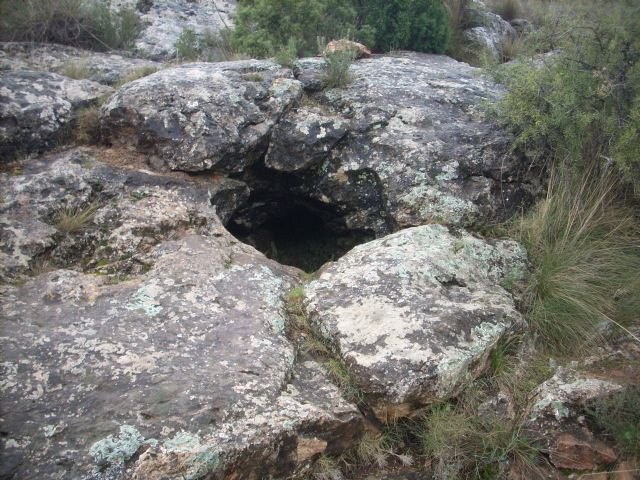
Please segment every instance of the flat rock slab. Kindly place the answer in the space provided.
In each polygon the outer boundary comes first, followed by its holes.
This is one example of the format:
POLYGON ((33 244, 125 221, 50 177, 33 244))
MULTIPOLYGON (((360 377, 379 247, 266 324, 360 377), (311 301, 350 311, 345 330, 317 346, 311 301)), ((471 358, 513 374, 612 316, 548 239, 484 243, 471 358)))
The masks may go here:
POLYGON ((451 397, 485 369, 489 352, 506 333, 522 324, 522 318, 515 308, 511 296, 499 284, 506 278, 522 276, 526 269, 525 253, 515 241, 486 242, 461 231, 452 233, 441 225, 428 225, 405 230, 357 247, 336 262, 324 267, 319 278, 307 285, 305 304, 312 323, 317 331, 341 358, 381 419, 407 414, 416 407, 451 397))
POLYGON ((83 74, 88 79, 102 84, 111 85, 115 84, 136 72, 148 72, 161 69, 164 64, 144 59, 134 58, 125 52, 116 53, 112 52, 106 53, 88 51, 65 45, 24 42, 0 42, 0 64, 3 68, 15 71, 45 71, 64 75, 68 71, 74 70, 83 74))
POLYGON ((102 97, 111 93, 113 89, 89 80, 73 80, 57 74, 32 71, 0 72, 0 156, 5 160, 17 155, 52 148, 68 133, 63 130, 69 127, 78 108, 87 107, 102 97))
POLYGON ((273 127, 287 107, 302 95, 301 83, 293 79, 290 71, 269 62, 243 61, 215 64, 195 63, 164 70, 125 85, 101 108, 102 129, 107 139, 113 142, 134 144, 141 151, 158 156, 168 167, 175 170, 198 171, 212 169, 225 172, 239 172, 262 156, 267 149, 269 136, 273 127))

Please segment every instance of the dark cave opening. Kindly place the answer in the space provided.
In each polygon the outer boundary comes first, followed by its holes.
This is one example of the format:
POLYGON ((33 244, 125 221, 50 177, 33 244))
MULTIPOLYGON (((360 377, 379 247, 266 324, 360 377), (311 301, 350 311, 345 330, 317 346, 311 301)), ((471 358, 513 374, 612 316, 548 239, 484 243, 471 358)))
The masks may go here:
POLYGON ((314 272, 327 262, 338 259, 352 248, 373 238, 371 233, 359 230, 353 231, 345 227, 343 218, 336 210, 320 202, 304 198, 288 196, 278 196, 266 198, 253 194, 246 205, 234 213, 226 225, 228 230, 241 241, 253 246, 270 258, 283 264, 297 267, 309 273, 314 272))

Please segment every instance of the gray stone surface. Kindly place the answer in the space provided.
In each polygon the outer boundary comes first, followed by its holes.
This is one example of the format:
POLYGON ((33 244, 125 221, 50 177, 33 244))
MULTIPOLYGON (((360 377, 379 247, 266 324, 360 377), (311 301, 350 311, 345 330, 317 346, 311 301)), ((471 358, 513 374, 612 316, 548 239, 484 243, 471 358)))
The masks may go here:
MULTIPOLYGON (((138 52, 146 57, 156 60, 165 60, 171 58, 175 55, 175 44, 184 30, 190 28, 199 36, 208 32, 215 33, 223 29, 233 27, 233 17, 237 4, 237 0, 153 0, 144 2, 150 6, 138 11, 144 28, 135 43, 135 47, 138 52)), ((113 8, 122 6, 135 7, 139 4, 138 0, 110 0, 113 8)))
MULTIPOLYGON (((305 171, 305 183, 300 192, 329 205, 335 205, 344 211, 344 223, 350 228, 370 229, 379 235, 398 228, 423 224, 432 221, 463 225, 504 214, 528 196, 524 170, 528 164, 519 157, 509 153, 510 139, 483 111, 483 102, 497 100, 502 93, 500 88, 482 75, 479 70, 443 56, 406 53, 358 61, 351 66, 352 83, 345 87, 311 94, 310 99, 288 113, 284 120, 297 126, 272 137, 270 152, 282 151, 302 132, 311 132, 312 138, 338 130, 337 118, 349 121, 349 131, 330 151, 323 162, 310 172, 305 171), (325 112, 319 119, 318 109, 325 112)), ((298 78, 306 88, 313 89, 323 74, 323 61, 319 59, 300 60, 301 73, 298 78)), ((307 156, 318 153, 317 143, 310 141, 307 156)), ((302 161, 304 155, 298 154, 289 162, 302 161)))
POLYGON ((36 162, 19 175, 1 178, 12 190, 3 202, 2 233, 14 233, 13 252, 6 252, 3 260, 17 256, 29 265, 32 251, 44 248, 46 256, 77 241, 75 261, 94 257, 107 246, 116 266, 123 251, 144 262, 145 268, 125 275, 81 273, 80 268, 96 272, 107 265, 73 263, 75 270, 58 269, 14 285, 2 285, 0 386, 2 478, 182 479, 243 477, 248 478, 285 477, 323 452, 336 453, 354 444, 362 433, 362 417, 354 406, 344 401, 315 362, 295 362, 294 347, 285 337, 284 296, 298 280, 296 270, 280 266, 248 246, 238 242, 225 231, 209 202, 209 193, 178 180, 132 171, 120 171, 101 164, 75 150, 49 162, 36 162), (43 220, 63 204, 80 204, 100 200, 87 232, 61 236, 43 220), (40 222, 41 242, 34 245, 23 242, 32 222, 40 222))
POLYGON ((113 85, 133 73, 144 71, 158 70, 163 67, 162 63, 132 57, 126 52, 112 52, 108 53, 94 52, 63 45, 22 42, 0 42, 0 64, 3 68, 15 71, 43 71, 57 73, 63 75, 69 70, 84 71, 89 80, 108 85, 113 85))
POLYGON ((16 155, 54 147, 65 135, 65 128, 69 127, 76 111, 80 108, 89 106, 100 98, 112 92, 111 88, 89 80, 73 80, 57 74, 32 71, 1 71, 0 76, 0 156, 4 161, 16 155))
POLYGON ((502 46, 504 42, 515 40, 518 34, 516 29, 508 22, 503 19, 498 15, 489 11, 483 3, 479 2, 471 2, 464 12, 464 17, 463 21, 466 27, 467 27, 463 33, 463 44, 470 58, 478 63, 483 63, 487 61, 502 62, 503 52, 502 46))
POLYGON ((526 271, 526 259, 522 248, 513 241, 486 242, 461 231, 450 233, 445 226, 429 225, 408 229, 356 247, 339 260, 323 268, 319 277, 308 285, 305 291, 305 304, 312 323, 319 334, 326 339, 352 373, 380 418, 407 414, 417 407, 451 397, 486 368, 489 353, 504 334, 522 326, 522 318, 515 308, 512 297, 499 285, 504 279, 521 277, 526 271))
POLYGON ((239 201, 224 183, 206 187, 172 177, 155 175, 143 171, 115 169, 97 161, 89 154, 76 149, 27 162, 20 174, 0 174, 0 188, 4 195, 0 210, 0 280, 17 280, 30 272, 54 268, 75 268, 107 274, 133 274, 148 269, 152 260, 146 257, 151 248, 164 240, 173 238, 189 228, 204 234, 219 228, 219 221, 210 205, 210 200, 215 198, 219 210, 223 212, 236 208, 239 201), (87 221, 72 232, 60 222, 61 217, 75 217, 88 213, 87 221))
POLYGON ((242 61, 213 64, 197 63, 167 69, 125 85, 101 108, 102 128, 106 138, 115 143, 123 142, 135 144, 139 150, 156 155, 172 169, 199 171, 213 168, 225 172, 239 172, 262 156, 267 148, 271 130, 286 108, 303 94, 300 83, 292 78, 291 71, 268 62, 254 61, 242 61))

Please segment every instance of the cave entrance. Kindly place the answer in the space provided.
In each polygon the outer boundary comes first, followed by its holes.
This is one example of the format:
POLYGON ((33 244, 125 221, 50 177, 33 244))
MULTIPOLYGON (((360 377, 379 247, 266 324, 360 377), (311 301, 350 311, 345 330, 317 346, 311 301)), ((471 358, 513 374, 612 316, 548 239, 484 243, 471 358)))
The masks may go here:
POLYGON ((254 197, 250 199, 247 205, 236 212, 227 223, 227 229, 239 240, 253 246, 270 258, 283 264, 297 267, 309 273, 314 272, 327 262, 338 259, 354 246, 372 239, 373 235, 363 231, 351 231, 344 226, 344 222, 338 212, 319 202, 298 198, 284 197, 267 199, 254 197))

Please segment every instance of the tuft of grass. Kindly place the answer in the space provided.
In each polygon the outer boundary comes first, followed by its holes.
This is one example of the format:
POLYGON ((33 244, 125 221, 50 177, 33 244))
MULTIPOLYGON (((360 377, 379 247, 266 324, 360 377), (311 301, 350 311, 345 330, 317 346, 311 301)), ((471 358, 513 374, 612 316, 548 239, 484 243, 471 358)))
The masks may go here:
POLYGON ((321 455, 313 465, 307 477, 316 480, 344 480, 344 477, 339 467, 337 460, 326 455, 321 455))
POLYGON ((326 88, 340 88, 349 84, 352 80, 349 70, 355 58, 355 52, 348 50, 344 50, 330 54, 325 57, 325 72, 323 81, 326 88))
POLYGON ((293 37, 288 40, 287 45, 280 48, 276 53, 274 58, 277 63, 284 67, 289 68, 294 68, 297 58, 297 53, 298 49, 294 38, 293 37))
POLYGON ((353 376, 344 363, 338 358, 330 358, 324 365, 328 374, 332 380, 338 387, 341 391, 344 398, 349 401, 356 403, 360 403, 364 397, 364 393, 361 389, 353 376))
POLYGON ((615 442, 618 452, 625 457, 640 460, 640 389, 629 389, 610 397, 599 398, 587 411, 588 415, 604 433, 615 442))
POLYGON ((243 75, 243 78, 248 81, 253 82, 261 82, 264 80, 264 76, 258 72, 250 72, 243 75))
POLYGON ((516 230, 520 240, 527 248, 535 270, 525 290, 526 316, 530 326, 545 347, 560 354, 570 352, 601 337, 606 322, 620 327, 633 336, 617 318, 619 294, 625 292, 626 317, 639 319, 638 298, 640 291, 629 292, 625 290, 629 285, 637 285, 640 268, 640 236, 632 213, 619 206, 617 197, 617 184, 610 176, 599 176, 589 171, 580 179, 557 168, 551 176, 547 197, 530 212, 521 218, 516 230))
POLYGON ((77 233, 87 228, 92 221, 99 206, 95 203, 93 203, 83 207, 78 206, 61 208, 54 216, 53 223, 54 227, 58 230, 67 233, 77 233))
POLYGON ((135 11, 131 8, 124 7, 114 12, 107 3, 97 0, 3 0, 0 4, 0 39, 4 41, 28 41, 58 43, 103 51, 113 49, 130 49, 140 31, 139 19, 135 11))
POLYGON ((89 78, 92 74, 91 68, 90 68, 87 60, 80 59, 82 60, 75 60, 67 62, 64 64, 60 72, 63 75, 69 78, 78 80, 85 79, 89 78))
POLYGON ((138 79, 143 78, 157 72, 159 69, 154 66, 149 65, 147 66, 140 67, 130 71, 125 76, 121 77, 115 85, 116 88, 120 88, 125 84, 138 79))
POLYGON ((431 408, 431 410, 416 427, 415 434, 421 444, 423 453, 435 461, 435 472, 438 478, 465 478, 469 476, 477 478, 499 478, 509 465, 517 464, 523 471, 534 472, 540 451, 532 440, 526 436, 517 424, 497 420, 487 421, 465 411, 464 407, 447 404, 441 404, 431 408))
POLYGON ((76 127, 74 131, 76 141, 81 144, 97 144, 100 140, 100 124, 99 105, 93 105, 79 110, 76 115, 76 127))

